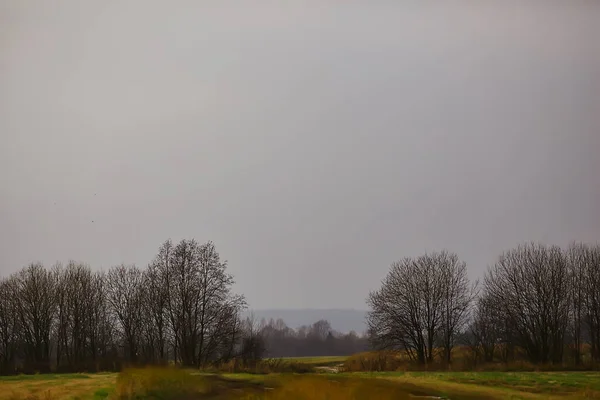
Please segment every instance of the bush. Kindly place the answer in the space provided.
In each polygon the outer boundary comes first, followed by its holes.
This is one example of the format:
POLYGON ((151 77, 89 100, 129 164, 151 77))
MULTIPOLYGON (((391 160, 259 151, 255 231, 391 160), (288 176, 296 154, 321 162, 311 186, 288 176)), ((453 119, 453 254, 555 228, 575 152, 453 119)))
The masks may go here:
POLYGON ((214 372, 239 373, 264 374, 275 373, 310 373, 315 371, 313 366, 307 364, 276 358, 271 359, 266 359, 256 362, 254 362, 249 365, 240 360, 234 360, 221 364, 215 366, 204 370, 214 372))
POLYGON ((482 371, 509 372, 544 371, 548 372, 557 371, 574 371, 597 370, 598 366, 583 362, 579 366, 571 363, 554 364, 550 363, 544 364, 534 364, 526 360, 520 348, 513 349, 514 357, 509 361, 502 361, 499 357, 493 362, 484 362, 476 359, 469 348, 462 346, 455 346, 452 355, 452 363, 448 365, 442 362, 442 358, 438 356, 433 363, 422 365, 410 360, 403 352, 375 351, 356 354, 348 358, 343 365, 343 371, 352 372, 410 371, 482 371))
POLYGON ((127 369, 120 373, 117 379, 116 389, 115 394, 117 399, 127 400, 140 399, 183 400, 195 398, 211 393, 213 388, 209 381, 202 376, 192 375, 184 371, 173 368, 165 368, 149 367, 138 369, 127 369))
POLYGON ((385 352, 371 352, 359 353, 348 358, 343 365, 343 371, 352 372, 366 371, 370 372, 391 371, 396 371, 402 367, 406 367, 406 361, 403 361, 402 355, 396 352, 385 352))

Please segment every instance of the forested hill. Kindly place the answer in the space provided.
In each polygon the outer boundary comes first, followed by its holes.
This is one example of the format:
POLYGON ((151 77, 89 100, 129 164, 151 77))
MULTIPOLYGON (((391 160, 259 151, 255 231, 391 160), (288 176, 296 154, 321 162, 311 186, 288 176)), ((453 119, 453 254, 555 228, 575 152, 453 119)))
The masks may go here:
POLYGON ((256 320, 259 321, 263 318, 268 322, 271 318, 275 320, 281 318, 288 327, 295 329, 304 325, 309 326, 319 320, 327 320, 333 329, 342 333, 346 333, 353 331, 360 335, 366 331, 366 322, 365 324, 366 311, 362 310, 346 309, 263 309, 261 310, 249 310, 245 313, 249 316, 252 311, 256 320))

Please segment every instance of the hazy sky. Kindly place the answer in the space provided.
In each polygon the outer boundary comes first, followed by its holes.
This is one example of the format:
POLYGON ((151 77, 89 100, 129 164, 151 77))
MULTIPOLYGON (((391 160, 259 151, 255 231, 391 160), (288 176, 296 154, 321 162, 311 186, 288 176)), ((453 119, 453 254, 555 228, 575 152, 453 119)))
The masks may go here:
POLYGON ((225 1, 44 1, 0 0, 0 275, 8 275, 30 262, 83 261, 98 269, 125 262, 146 265, 166 238, 213 240, 252 308, 315 307, 363 308, 368 291, 377 288, 393 260, 445 248, 457 252, 477 278, 500 252, 526 240, 565 245, 571 240, 600 241, 600 3, 589 1, 486 2, 314 1, 229 2, 225 1))

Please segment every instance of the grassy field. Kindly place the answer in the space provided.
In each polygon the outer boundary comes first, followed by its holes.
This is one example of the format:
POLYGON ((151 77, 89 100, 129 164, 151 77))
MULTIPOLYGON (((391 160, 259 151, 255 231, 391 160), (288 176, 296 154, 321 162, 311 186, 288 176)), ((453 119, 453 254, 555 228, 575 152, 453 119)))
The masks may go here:
MULTIPOLYGON (((202 374, 197 371, 151 368, 124 371, 120 374, 62 374, 0 377, 0 400, 48 400, 69 399, 90 400, 113 399, 192 399, 197 398, 228 399, 272 399, 330 399, 409 399, 419 396, 433 395, 456 400, 487 399, 565 399, 600 399, 600 372, 472 372, 420 372, 309 374, 298 375, 286 374, 255 375, 249 374, 202 374)), ((336 362, 341 360, 331 358, 327 360, 310 359, 303 360, 312 365, 336 362)))
POLYGON ((60 374, 26 375, 0 377, 0 399, 14 400, 21 399, 33 400, 76 399, 89 399, 98 400, 107 398, 114 389, 117 377, 117 373, 99 373, 97 374, 60 374))
POLYGON ((344 376, 366 376, 401 383, 407 383, 434 389, 444 396, 450 397, 454 396, 475 395, 479 398, 503 399, 600 399, 600 372, 594 372, 379 372, 374 374, 362 373, 340 374, 344 376))

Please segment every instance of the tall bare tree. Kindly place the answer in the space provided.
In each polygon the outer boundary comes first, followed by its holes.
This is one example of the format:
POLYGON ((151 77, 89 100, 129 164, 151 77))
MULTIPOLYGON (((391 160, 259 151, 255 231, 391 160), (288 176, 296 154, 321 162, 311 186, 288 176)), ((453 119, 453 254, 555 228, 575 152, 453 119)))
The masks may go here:
POLYGON ((57 284, 57 340, 56 361, 57 367, 61 368, 61 358, 63 354, 69 369, 78 371, 94 369, 97 358, 97 344, 96 329, 98 329, 98 321, 94 319, 98 311, 98 307, 102 307, 103 299, 99 279, 92 271, 90 267, 84 264, 70 261, 64 269, 58 265, 55 269, 57 284))
POLYGON ((600 245, 586 246, 581 248, 582 257, 581 258, 584 277, 582 286, 585 320, 586 325, 588 330, 591 347, 591 354, 595 363, 600 363, 600 245))
POLYGON ((0 281, 0 374, 8 374, 14 372, 14 364, 17 353, 17 345, 19 337, 20 328, 18 319, 15 288, 15 278, 8 278, 0 281))
POLYGON ((373 344, 378 348, 389 349, 404 349, 410 358, 422 364, 434 362, 434 346, 436 337, 442 336, 447 350, 446 361, 450 360, 451 349, 458 329, 465 321, 472 297, 472 290, 466 275, 466 268, 456 255, 445 251, 422 255, 415 259, 407 258, 393 264, 381 287, 378 291, 371 292, 367 301, 371 309, 367 320, 373 344))
POLYGON ((133 363, 137 363, 141 344, 144 292, 142 271, 134 265, 127 266, 122 265, 111 268, 108 273, 106 279, 107 301, 119 324, 125 345, 125 353, 129 362, 133 363))
POLYGON ((475 298, 477 284, 471 284, 468 277, 467 272, 466 263, 459 260, 456 254, 446 252, 442 252, 437 260, 441 273, 443 297, 442 304, 442 316, 441 337, 442 347, 444 351, 444 362, 450 365, 452 352, 455 344, 455 340, 459 333, 463 331, 470 318, 471 307, 475 298))
POLYGON ((583 335, 583 331, 585 320, 586 306, 586 264, 589 259, 589 247, 583 244, 577 243, 572 243, 567 250, 566 254, 570 277, 571 301, 570 319, 569 322, 570 345, 576 366, 581 363, 583 335))
POLYGON ((571 290, 569 268, 563 252, 559 247, 534 244, 526 244, 504 253, 490 269, 485 278, 485 289, 498 313, 504 315, 506 322, 514 328, 518 345, 525 349, 530 360, 535 363, 558 363, 562 362, 565 337, 569 315, 571 290))
POLYGON ((153 264, 157 274, 167 291, 167 313, 173 337, 174 351, 176 358, 180 359, 183 365, 196 366, 209 362, 219 355, 225 338, 231 337, 232 332, 239 323, 238 313, 245 305, 244 297, 232 295, 233 277, 226 272, 226 262, 222 262, 212 241, 201 245, 194 240, 183 240, 174 246, 170 240, 163 244, 153 264))
POLYGON ((17 273, 14 279, 15 287, 16 306, 20 329, 24 345, 26 368, 31 370, 50 371, 50 353, 51 335, 56 308, 56 280, 54 274, 44 268, 42 264, 34 263, 17 273))
POLYGON ((157 362, 161 364, 167 362, 167 346, 168 324, 167 309, 169 292, 163 275, 161 275, 158 267, 153 261, 144 273, 144 298, 143 305, 144 309, 143 316, 144 316, 143 327, 145 339, 145 346, 146 360, 153 363, 157 362))
POLYGON ((90 289, 86 298, 87 308, 90 312, 87 318, 88 328, 87 326, 90 354, 90 365, 96 370, 117 368, 116 362, 115 331, 113 319, 112 320, 107 297, 107 282, 106 275, 102 272, 96 272, 92 274, 90 289))

